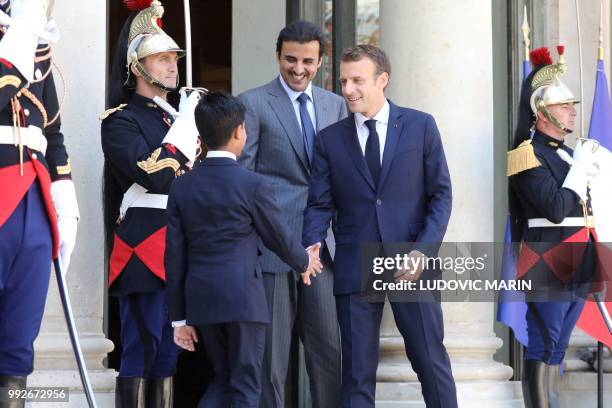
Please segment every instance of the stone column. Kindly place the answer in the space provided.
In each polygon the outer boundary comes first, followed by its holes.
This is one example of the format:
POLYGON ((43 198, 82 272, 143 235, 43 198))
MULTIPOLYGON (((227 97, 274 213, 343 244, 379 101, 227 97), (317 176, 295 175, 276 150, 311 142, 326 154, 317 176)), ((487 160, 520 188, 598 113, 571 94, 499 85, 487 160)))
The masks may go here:
MULTIPOLYGON (((453 211, 445 240, 451 242, 494 242, 493 156, 494 130, 493 124, 492 27, 491 4, 476 0, 458 2, 447 0, 432 2, 425 0, 385 0, 380 3, 381 29, 381 45, 391 58, 392 72, 387 95, 395 103, 431 113, 435 118, 441 133, 453 184, 453 211)), ((493 332, 494 307, 492 303, 449 303, 443 305, 445 320, 445 342, 451 358, 453 374, 457 384, 459 403, 463 407, 486 406, 522 406, 520 386, 509 381, 513 369, 493 360, 493 355, 503 342, 493 332)), ((381 328, 381 357, 377 378, 377 406, 423 406, 419 383, 403 351, 403 342, 388 312, 381 328)))
POLYGON ((275 47, 277 36, 286 23, 286 0, 262 0, 254 1, 232 0, 232 93, 236 95, 246 90, 269 82, 278 74, 278 70, 275 47))
MULTIPOLYGON (((73 167, 73 176, 81 214, 76 245, 67 276, 68 286, 81 344, 99 407, 114 407, 114 371, 105 369, 101 361, 113 347, 112 342, 106 339, 103 332, 104 278, 103 255, 103 227, 101 201, 101 179, 103 158, 100 143, 100 123, 97 116, 104 110, 105 99, 106 57, 106 1, 96 0, 77 8, 70 2, 56 2, 54 15, 63 37, 53 49, 53 56, 66 82, 64 89, 59 71, 54 70, 55 81, 60 98, 65 89, 67 93, 61 113, 62 129, 73 167)), ((44 319, 39 336, 35 343, 35 370, 28 380, 28 386, 69 387, 69 403, 57 404, 31 404, 35 406, 82 407, 87 406, 67 331, 55 278, 51 277, 44 319)))

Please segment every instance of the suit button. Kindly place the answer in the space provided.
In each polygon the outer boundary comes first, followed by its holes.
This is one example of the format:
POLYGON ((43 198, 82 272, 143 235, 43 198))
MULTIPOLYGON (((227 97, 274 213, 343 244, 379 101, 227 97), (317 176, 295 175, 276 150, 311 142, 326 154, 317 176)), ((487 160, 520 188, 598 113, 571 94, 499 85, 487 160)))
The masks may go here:
POLYGON ((376 204, 380 206, 382 204, 382 200, 378 199, 376 200, 376 204))
POLYGON ((31 158, 35 160, 37 159, 37 157, 36 153, 32 153, 31 158))

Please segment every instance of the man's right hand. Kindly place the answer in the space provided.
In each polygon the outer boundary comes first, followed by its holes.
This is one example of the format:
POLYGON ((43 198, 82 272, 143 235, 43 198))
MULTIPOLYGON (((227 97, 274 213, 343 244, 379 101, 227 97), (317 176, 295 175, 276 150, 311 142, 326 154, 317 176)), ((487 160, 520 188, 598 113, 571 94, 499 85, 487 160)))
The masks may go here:
POLYGON ((185 325, 184 326, 174 327, 174 340, 175 344, 184 349, 188 351, 195 351, 195 345, 198 341, 198 339, 196 330, 193 326, 185 325))

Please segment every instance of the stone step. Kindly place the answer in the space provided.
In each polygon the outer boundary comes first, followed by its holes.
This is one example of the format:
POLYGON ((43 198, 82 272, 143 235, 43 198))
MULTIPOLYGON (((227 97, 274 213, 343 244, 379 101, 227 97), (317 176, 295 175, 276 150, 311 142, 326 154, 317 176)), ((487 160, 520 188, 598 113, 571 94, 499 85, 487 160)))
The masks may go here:
MULTIPOLYGON (((472 408, 524 408, 523 403, 520 382, 504 381, 481 381, 477 382, 459 381, 457 384, 457 390, 459 407, 472 408)), ((413 407, 426 408, 422 398, 420 383, 416 382, 392 383, 382 383, 377 383, 376 402, 376 408, 382 408, 413 407)))
MULTIPOLYGON (((594 372, 568 372, 563 375, 559 382, 557 387, 559 394, 559 408, 589 407, 597 408, 597 374, 594 372)), ((604 407, 612 407, 612 373, 605 373, 603 384, 604 407)))

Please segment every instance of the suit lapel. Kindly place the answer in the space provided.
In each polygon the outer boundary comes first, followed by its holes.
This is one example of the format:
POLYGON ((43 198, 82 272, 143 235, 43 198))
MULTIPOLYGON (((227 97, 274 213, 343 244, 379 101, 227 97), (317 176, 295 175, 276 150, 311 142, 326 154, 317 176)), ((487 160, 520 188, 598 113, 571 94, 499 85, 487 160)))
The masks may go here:
POLYGON ((313 100, 316 122, 317 127, 316 131, 317 133, 328 125, 327 121, 328 99, 321 91, 319 88, 313 85, 312 87, 313 93, 313 100))
POLYGON ((269 84, 268 92, 270 95, 268 102, 285 131, 295 152, 305 169, 309 170, 309 165, 306 154, 301 130, 298 122, 295 113, 292 103, 284 89, 282 88, 278 77, 269 84))
POLYGON ((376 189, 372 177, 368 168, 367 167, 363 153, 359 144, 356 128, 354 116, 352 113, 348 118, 344 120, 346 131, 344 135, 345 143, 347 147, 347 152, 355 164, 358 170, 365 179, 370 187, 376 192, 376 189))
POLYGON ((401 112, 397 106, 389 102, 390 108, 388 125, 382 163, 380 176, 378 186, 379 188, 383 186, 384 181, 388 174, 392 163, 396 148, 403 126, 401 119, 401 112))

